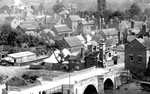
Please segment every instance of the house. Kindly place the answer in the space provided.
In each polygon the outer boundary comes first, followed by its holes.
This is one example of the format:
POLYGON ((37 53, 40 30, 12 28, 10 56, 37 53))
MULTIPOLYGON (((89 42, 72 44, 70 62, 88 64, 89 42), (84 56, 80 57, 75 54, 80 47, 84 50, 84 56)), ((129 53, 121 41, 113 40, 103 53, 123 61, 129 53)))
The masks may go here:
POLYGON ((73 52, 80 51, 80 49, 84 47, 84 45, 77 36, 74 36, 70 37, 64 37, 63 40, 66 45, 66 48, 72 53, 73 52))
POLYGON ((99 46, 101 45, 98 46, 98 50, 92 48, 95 48, 95 46, 91 45, 88 47, 88 50, 86 50, 83 48, 81 48, 81 50, 79 54, 75 56, 70 56, 69 60, 69 64, 73 70, 78 70, 76 71, 88 68, 95 66, 99 67, 103 67, 102 62, 104 62, 104 53, 106 52, 103 52, 103 47, 102 49, 100 48, 104 45, 99 46))
POLYGON ((143 77, 148 65, 148 63, 150 59, 150 51, 149 53, 150 47, 150 38, 143 38, 145 39, 138 38, 140 39, 135 39, 130 42, 129 43, 125 45, 125 69, 127 69, 131 71, 131 73, 135 74, 136 75, 141 77, 141 76, 143 77))
POLYGON ((109 38, 104 41, 106 50, 104 51, 106 51, 105 55, 106 59, 106 61, 112 60, 112 58, 114 54, 113 47, 117 46, 118 42, 118 38, 116 37, 111 37, 113 38, 109 38))
POLYGON ((31 63, 31 61, 36 60, 36 54, 28 51, 23 51, 25 52, 20 52, 11 54, 7 54, 9 55, 5 58, 3 58, 7 60, 8 57, 14 65, 19 66, 26 65, 27 63, 31 63))
MULTIPOLYGON (((108 29, 103 29, 95 30, 95 31, 97 34, 102 36, 104 40, 105 39, 106 41, 107 38, 118 37, 119 37, 119 31, 115 28, 106 28, 108 29)), ((119 39, 118 38, 118 40, 119 40, 119 39)))
POLYGON ((94 21, 90 21, 88 18, 87 20, 83 20, 79 22, 77 29, 78 34, 82 34, 86 35, 90 33, 92 29, 93 24, 94 26, 94 21))
POLYGON ((16 29, 20 24, 20 22, 14 17, 5 17, 4 25, 5 24, 9 24, 12 28, 16 29))
POLYGON ((54 25, 52 29, 50 29, 56 33, 54 34, 56 34, 61 37, 67 37, 71 35, 72 33, 71 29, 65 24, 60 24, 62 25, 54 25))
POLYGON ((71 29, 73 34, 76 34, 77 32, 76 33, 77 29, 77 27, 80 20, 81 22, 81 18, 77 15, 67 15, 66 19, 64 21, 65 24, 71 29))

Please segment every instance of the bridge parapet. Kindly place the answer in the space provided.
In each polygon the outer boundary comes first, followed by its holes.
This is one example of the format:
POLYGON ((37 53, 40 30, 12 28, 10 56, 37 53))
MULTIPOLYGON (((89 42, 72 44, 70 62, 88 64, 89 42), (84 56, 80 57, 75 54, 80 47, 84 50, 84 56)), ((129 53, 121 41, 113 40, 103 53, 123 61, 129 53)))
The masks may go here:
POLYGON ((57 77, 53 78, 52 81, 56 81, 70 76, 73 76, 85 73, 88 71, 96 69, 94 68, 96 67, 93 67, 79 71, 71 73, 68 73, 64 75, 57 77))

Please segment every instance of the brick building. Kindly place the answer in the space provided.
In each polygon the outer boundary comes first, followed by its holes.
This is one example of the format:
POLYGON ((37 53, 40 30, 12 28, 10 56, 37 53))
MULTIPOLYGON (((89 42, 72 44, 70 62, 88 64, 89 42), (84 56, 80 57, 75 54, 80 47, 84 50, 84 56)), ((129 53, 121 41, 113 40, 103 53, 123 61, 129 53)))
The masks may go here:
POLYGON ((135 39, 127 44, 125 46, 125 69, 128 69, 129 70, 136 75, 140 77, 143 77, 145 72, 146 72, 147 66, 149 61, 150 55, 150 38, 146 38, 142 39, 135 39))

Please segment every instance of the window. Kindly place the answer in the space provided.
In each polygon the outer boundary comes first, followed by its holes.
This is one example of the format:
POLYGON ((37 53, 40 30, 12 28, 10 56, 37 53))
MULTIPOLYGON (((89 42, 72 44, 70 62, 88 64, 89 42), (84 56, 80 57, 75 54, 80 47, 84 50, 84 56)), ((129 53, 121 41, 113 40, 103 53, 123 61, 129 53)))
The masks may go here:
POLYGON ((109 57, 111 57, 111 53, 109 53, 109 57))
POLYGON ((142 57, 143 56, 139 55, 137 56, 138 62, 139 63, 143 62, 142 61, 142 57))
POLYGON ((129 56, 129 60, 133 60, 133 55, 131 53, 129 56))

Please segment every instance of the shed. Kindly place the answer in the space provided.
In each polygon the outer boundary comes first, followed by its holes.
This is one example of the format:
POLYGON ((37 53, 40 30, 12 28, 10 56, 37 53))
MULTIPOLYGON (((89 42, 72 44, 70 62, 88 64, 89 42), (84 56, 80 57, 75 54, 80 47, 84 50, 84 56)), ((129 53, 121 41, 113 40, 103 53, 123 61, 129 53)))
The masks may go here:
POLYGON ((10 57, 14 59, 14 63, 17 63, 15 64, 20 66, 21 63, 24 63, 32 61, 36 59, 36 54, 28 51, 23 51, 25 52, 21 52, 10 54, 8 54, 8 57, 10 57))

